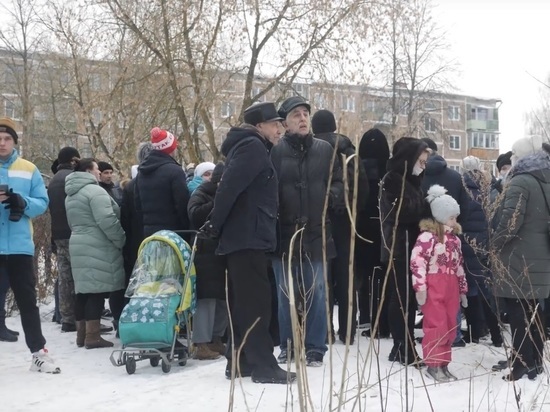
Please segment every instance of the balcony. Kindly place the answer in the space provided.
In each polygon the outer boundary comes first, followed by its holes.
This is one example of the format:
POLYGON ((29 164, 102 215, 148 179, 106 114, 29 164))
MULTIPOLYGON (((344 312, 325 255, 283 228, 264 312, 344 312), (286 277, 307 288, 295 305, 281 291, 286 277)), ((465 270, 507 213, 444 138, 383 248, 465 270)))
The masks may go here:
POLYGON ((468 120, 467 123, 467 130, 477 130, 498 131, 499 129, 499 121, 497 120, 468 120))

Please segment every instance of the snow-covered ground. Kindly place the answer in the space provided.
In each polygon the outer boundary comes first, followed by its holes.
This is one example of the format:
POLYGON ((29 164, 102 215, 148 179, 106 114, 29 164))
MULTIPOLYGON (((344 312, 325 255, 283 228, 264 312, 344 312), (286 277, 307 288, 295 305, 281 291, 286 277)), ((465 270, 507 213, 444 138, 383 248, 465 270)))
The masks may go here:
MULTIPOLYGON (((164 374, 160 367, 152 368, 147 361, 139 362, 135 375, 128 375, 123 367, 113 367, 109 360, 112 349, 88 350, 75 346, 76 333, 61 333, 60 326, 49 321, 48 308, 44 308, 42 326, 49 351, 63 371, 58 376, 29 372, 30 357, 22 336, 17 343, 0 343, 0 411, 7 411, 164 411, 229 411, 230 397, 230 382, 224 378, 225 360, 207 361, 189 360, 185 367, 173 367, 170 373, 164 374)), ((406 388, 408 388, 408 410, 457 412, 466 411, 550 411, 548 372, 541 374, 535 382, 524 378, 514 385, 501 380, 502 373, 491 372, 491 366, 505 357, 504 350, 491 347, 488 342, 453 349, 453 360, 449 369, 460 379, 455 382, 436 385, 415 368, 390 363, 386 358, 392 345, 390 340, 372 340, 359 336, 355 345, 351 346, 346 370, 342 411, 406 411, 406 388), (365 370, 358 401, 360 374, 365 370), (516 403, 516 393, 519 398, 519 409, 516 403), (372 350, 381 353, 378 358, 372 350)), ((249 377, 238 381, 235 387, 233 411, 269 411, 299 410, 297 383, 290 386, 254 384, 249 377)), ((339 342, 332 347, 333 374, 331 386, 329 352, 325 358, 325 367, 306 369, 312 405, 307 410, 329 411, 329 396, 333 395, 332 408, 337 411, 340 392, 345 346, 339 342)), ((7 318, 8 327, 21 331, 19 317, 7 318)), ((115 341, 115 349, 121 346, 112 334, 108 339, 115 341)))

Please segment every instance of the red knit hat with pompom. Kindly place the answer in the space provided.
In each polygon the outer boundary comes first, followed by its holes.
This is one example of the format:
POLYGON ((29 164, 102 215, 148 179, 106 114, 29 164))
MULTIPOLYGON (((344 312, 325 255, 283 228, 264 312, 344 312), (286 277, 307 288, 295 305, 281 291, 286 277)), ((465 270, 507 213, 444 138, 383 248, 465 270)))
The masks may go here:
POLYGON ((167 131, 156 127, 151 130, 151 142, 155 149, 163 152, 167 154, 170 154, 176 150, 177 146, 177 140, 174 135, 167 131))

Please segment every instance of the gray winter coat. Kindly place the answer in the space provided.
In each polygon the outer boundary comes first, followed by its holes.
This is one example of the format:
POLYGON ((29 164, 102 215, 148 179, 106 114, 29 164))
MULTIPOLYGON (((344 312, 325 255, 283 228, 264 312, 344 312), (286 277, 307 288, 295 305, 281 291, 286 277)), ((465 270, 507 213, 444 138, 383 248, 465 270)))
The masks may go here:
POLYGON ((511 178, 504 196, 501 211, 501 217, 495 232, 493 245, 502 263, 507 269, 506 273, 500 273, 495 269, 495 295, 499 297, 524 299, 547 298, 550 294, 550 239, 549 228, 550 216, 544 199, 542 189, 550 203, 550 154, 544 151, 540 151, 532 155, 520 159, 511 172, 511 178))
POLYGON ((68 222, 72 232, 70 237, 69 248, 72 272, 74 280, 76 293, 99 293, 115 291, 124 289, 124 273, 122 251, 125 241, 125 234, 120 223, 120 213, 118 205, 98 183, 92 174, 85 172, 73 172, 66 178, 65 189, 67 196, 65 202, 68 222))

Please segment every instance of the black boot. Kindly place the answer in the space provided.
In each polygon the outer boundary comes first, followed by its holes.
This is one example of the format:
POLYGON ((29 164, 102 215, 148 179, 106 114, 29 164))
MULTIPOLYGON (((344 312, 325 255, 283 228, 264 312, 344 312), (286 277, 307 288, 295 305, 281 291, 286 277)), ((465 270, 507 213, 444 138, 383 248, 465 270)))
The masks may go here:
POLYGON ((0 341, 9 342, 15 342, 19 339, 18 338, 17 336, 9 332, 9 329, 4 325, 0 325, 0 341))
MULTIPOLYGON (((252 376, 252 367, 245 361, 241 361, 240 363, 240 367, 235 369, 235 378, 237 378, 242 377, 240 378, 248 377, 252 376)), ((225 371, 225 376, 227 379, 231 379, 232 367, 232 360, 228 359, 225 371)))
POLYGON ((264 368, 259 368, 255 369, 252 373, 252 381, 256 383, 263 383, 284 384, 291 383, 296 380, 296 373, 292 372, 288 372, 277 365, 273 366, 264 368))
POLYGON ((521 379, 526 374, 529 380, 535 380, 537 375, 537 368, 533 366, 533 367, 529 368, 524 365, 517 365, 512 368, 511 372, 507 375, 503 376, 503 380, 508 381, 515 381, 521 379))

